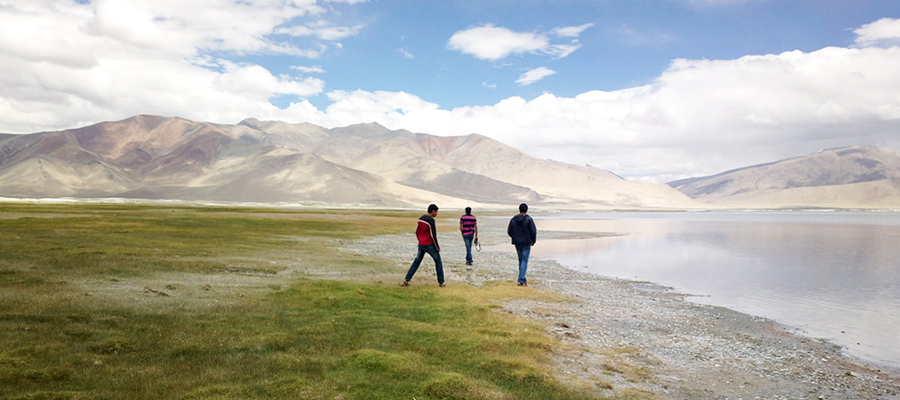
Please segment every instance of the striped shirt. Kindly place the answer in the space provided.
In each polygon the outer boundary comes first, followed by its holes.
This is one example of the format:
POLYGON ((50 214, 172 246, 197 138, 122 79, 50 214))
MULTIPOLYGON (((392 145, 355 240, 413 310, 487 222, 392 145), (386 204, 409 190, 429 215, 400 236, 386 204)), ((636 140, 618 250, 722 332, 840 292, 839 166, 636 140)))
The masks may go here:
POLYGON ((477 223, 476 217, 472 215, 463 215, 460 219, 461 232, 463 236, 473 235, 476 229, 477 223))

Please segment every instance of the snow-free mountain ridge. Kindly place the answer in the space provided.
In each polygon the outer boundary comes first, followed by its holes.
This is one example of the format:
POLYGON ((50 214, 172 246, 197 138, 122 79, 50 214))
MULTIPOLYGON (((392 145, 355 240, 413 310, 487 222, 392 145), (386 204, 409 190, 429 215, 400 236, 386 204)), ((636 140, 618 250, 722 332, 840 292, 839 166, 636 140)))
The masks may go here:
POLYGON ((848 147, 824 150, 810 155, 728 171, 713 176, 680 180, 668 184, 697 200, 722 206, 742 208, 859 208, 900 209, 900 154, 889 149, 874 147, 848 147))
POLYGON ((116 122, 106 122, 71 130, 0 136, 0 198, 44 198, 49 197, 170 199, 272 203, 279 202, 353 206, 421 208, 431 202, 447 207, 481 206, 506 208, 524 202, 546 208, 579 209, 699 209, 705 206, 666 185, 632 182, 600 169, 536 159, 506 145, 480 135, 445 137, 389 129, 377 124, 362 124, 330 129, 306 123, 295 124, 249 119, 235 125, 215 124, 176 118, 143 115, 116 122))

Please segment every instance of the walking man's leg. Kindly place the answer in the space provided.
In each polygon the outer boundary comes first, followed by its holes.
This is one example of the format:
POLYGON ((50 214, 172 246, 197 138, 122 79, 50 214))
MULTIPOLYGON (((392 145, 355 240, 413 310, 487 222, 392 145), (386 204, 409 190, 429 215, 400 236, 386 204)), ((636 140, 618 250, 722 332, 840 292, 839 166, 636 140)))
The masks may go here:
POLYGON ((526 272, 527 274, 527 267, 529 259, 531 246, 529 245, 516 245, 516 247, 519 263, 519 268, 518 283, 521 285, 527 285, 526 272))
POLYGON ((417 271, 423 259, 426 252, 424 248, 426 246, 419 245, 418 248, 416 257, 412 263, 407 273, 405 278, 405 282, 409 282, 417 271))
POLYGON ((472 246, 474 238, 474 235, 464 235, 463 237, 465 245, 466 251, 466 259, 467 265, 471 265, 473 262, 472 250, 472 246))
POLYGON ((445 280, 444 278, 444 274, 441 256, 436 247, 432 245, 433 246, 426 246, 428 250, 426 250, 433 259, 435 263, 437 278, 439 284, 443 285, 445 280))

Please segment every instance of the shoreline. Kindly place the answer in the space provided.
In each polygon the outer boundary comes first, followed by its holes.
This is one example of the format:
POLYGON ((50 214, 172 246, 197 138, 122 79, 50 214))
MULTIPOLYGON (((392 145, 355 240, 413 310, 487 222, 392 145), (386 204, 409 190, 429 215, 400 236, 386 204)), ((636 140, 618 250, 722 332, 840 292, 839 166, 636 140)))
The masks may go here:
MULTIPOLYGON (((561 382, 585 389, 600 396, 628 395, 640 398, 685 399, 900 399, 900 370, 855 359, 843 353, 840 347, 826 341, 802 336, 773 321, 724 308, 691 302, 686 295, 656 284, 600 276, 567 268, 554 261, 531 257, 528 274, 530 286, 522 290, 551 290, 572 300, 562 305, 558 301, 516 300, 503 303, 499 310, 537 321, 563 344, 563 349, 552 349, 551 364, 561 382)), ((476 252, 474 266, 465 266, 462 239, 446 225, 438 225, 447 285, 462 284, 479 286, 492 280, 515 285, 515 254, 512 250, 476 252)), ((394 261, 398 283, 415 253, 415 239, 412 233, 360 239, 342 243, 339 247, 347 251, 379 256, 394 261)), ((478 225, 480 240, 486 249, 505 243, 505 220, 488 218, 478 225)), ((411 284, 416 285, 433 285, 433 263, 425 261, 411 284)), ((561 232, 540 232, 537 247, 543 239, 566 234, 561 232)))
POLYGON ((729 398, 900 399, 900 371, 867 363, 844 354, 840 347, 826 341, 801 336, 770 320, 721 307, 692 303, 685 295, 652 283, 622 280, 578 272, 546 260, 535 260, 534 285, 577 299, 560 312, 540 312, 549 307, 538 302, 518 301, 505 306, 515 313, 544 322, 561 341, 575 349, 574 354, 562 355, 556 361, 561 371, 573 381, 607 382, 611 385, 599 385, 601 395, 621 394, 622 387, 651 392, 665 399, 729 398), (636 381, 624 371, 611 371, 604 367, 614 361, 620 365, 623 360, 635 370, 645 369, 646 379, 636 381))

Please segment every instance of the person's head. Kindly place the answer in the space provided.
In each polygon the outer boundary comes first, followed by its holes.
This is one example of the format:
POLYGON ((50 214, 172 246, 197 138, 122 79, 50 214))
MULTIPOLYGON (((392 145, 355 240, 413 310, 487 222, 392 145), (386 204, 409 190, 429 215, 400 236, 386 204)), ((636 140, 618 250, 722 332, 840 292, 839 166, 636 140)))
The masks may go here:
POLYGON ((471 215, 471 209, 472 211, 471 207, 466 207, 465 210, 465 214, 467 215, 471 215))
POLYGON ((527 213, 528 209, 528 208, 527 204, 523 203, 519 205, 519 209, 520 213, 527 213))
POLYGON ((427 209, 427 213, 430 215, 434 216, 437 215, 439 209, 437 208, 439 207, 434 204, 430 204, 427 209))

